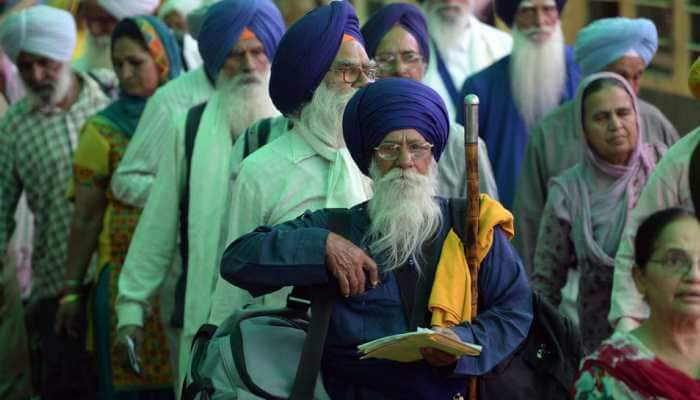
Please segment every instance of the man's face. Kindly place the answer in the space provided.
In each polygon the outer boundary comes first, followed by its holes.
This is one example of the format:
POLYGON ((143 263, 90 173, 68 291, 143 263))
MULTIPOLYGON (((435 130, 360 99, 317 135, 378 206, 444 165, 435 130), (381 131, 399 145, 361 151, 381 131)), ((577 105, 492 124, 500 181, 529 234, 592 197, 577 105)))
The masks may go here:
POLYGON ((374 63, 370 61, 363 46, 355 40, 350 40, 342 43, 336 56, 329 70, 324 77, 324 81, 329 88, 339 93, 346 93, 353 88, 360 88, 375 80, 374 79, 375 70, 374 63))
POLYGON ((20 75, 28 90, 34 94, 45 104, 49 104, 57 87, 58 81, 61 75, 65 63, 44 57, 24 52, 20 52, 17 59, 17 67, 20 75))
POLYGON ((259 81, 261 76, 269 67, 269 61, 264 49, 263 44, 255 37, 250 39, 240 40, 233 48, 222 66, 222 72, 226 77, 231 78, 239 74, 245 74, 246 77, 244 83, 254 83, 259 81))
POLYGON ((439 15, 443 22, 449 23, 457 21, 462 16, 470 12, 470 0, 429 0, 429 9, 439 15))
POLYGON ((627 80, 634 91, 637 96, 640 90, 640 83, 642 75, 646 68, 644 61, 641 58, 633 56, 624 56, 609 65, 604 69, 607 71, 617 73, 627 80))
POLYGON ((95 0, 87 0, 82 3, 81 7, 81 11, 89 31, 93 36, 97 37, 110 36, 118 22, 118 20, 101 7, 95 0))
POLYGON ((402 129, 393 131, 386 135, 383 141, 374 152, 373 157, 381 177, 385 175, 394 168, 399 168, 403 170, 416 172, 422 175, 427 175, 433 157, 430 144, 426 141, 420 133, 414 129, 402 129))
POLYGON ((419 45, 414 36, 397 24, 383 37, 377 48, 375 59, 379 77, 401 77, 421 81, 424 75, 426 64, 421 54, 419 45))
POLYGON ((549 39, 559 20, 559 15, 555 0, 523 0, 520 4, 515 16, 514 25, 522 32, 533 42, 538 43, 542 43, 549 39))

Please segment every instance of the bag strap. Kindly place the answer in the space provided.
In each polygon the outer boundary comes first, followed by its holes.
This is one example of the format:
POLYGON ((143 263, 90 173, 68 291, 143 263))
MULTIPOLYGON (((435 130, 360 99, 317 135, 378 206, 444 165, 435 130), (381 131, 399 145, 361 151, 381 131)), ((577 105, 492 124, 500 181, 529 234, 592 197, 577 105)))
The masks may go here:
POLYGON ((700 141, 696 146, 691 157, 689 168, 689 185, 691 196, 692 201, 695 209, 696 215, 700 215, 700 141))
MULTIPOLYGON (((332 311, 333 301, 335 297, 335 289, 327 285, 315 287, 312 292, 311 313, 311 319, 307 333, 290 398, 292 400, 308 400, 313 398, 317 378, 320 370, 322 355, 332 311)), ((348 209, 329 209, 329 217, 328 228, 332 232, 348 238, 351 225, 351 215, 348 209)))
POLYGON ((191 108, 187 113, 185 129, 185 165, 186 175, 183 189, 180 200, 180 205, 179 209, 180 215, 179 227, 180 241, 180 251, 182 262, 182 272, 177 282, 175 292, 175 303, 171 323, 176 327, 182 327, 184 322, 184 302, 186 287, 188 264, 188 252, 189 248, 188 231, 191 168, 191 164, 196 137, 202 116, 207 103, 205 102, 191 108))
POLYGON ((205 324, 200 327, 193 340, 191 347, 191 363, 192 367, 190 372, 191 376, 191 383, 187 386, 187 379, 185 376, 182 388, 181 400, 194 400, 198 394, 205 392, 207 396, 212 396, 215 391, 214 385, 209 377, 202 377, 199 373, 199 366, 206 357, 208 345, 212 338, 217 328, 215 325, 205 324))
POLYGON ((272 117, 266 118, 260 121, 256 134, 250 131, 252 127, 247 129, 243 136, 244 140, 244 150, 243 157, 244 159, 252 153, 267 143, 271 129, 272 121, 272 117))
POLYGON ((433 41, 433 46, 435 50, 437 69, 440 76, 449 95, 451 101, 454 107, 459 110, 461 106, 460 101, 460 94, 459 90, 456 86, 452 77, 448 70, 443 58, 439 51, 437 45, 433 41))

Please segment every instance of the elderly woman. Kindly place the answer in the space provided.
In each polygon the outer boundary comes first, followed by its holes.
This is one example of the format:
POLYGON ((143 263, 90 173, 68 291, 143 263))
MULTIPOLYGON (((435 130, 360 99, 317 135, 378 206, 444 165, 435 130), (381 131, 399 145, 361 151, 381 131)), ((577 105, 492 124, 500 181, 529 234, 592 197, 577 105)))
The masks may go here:
POLYGON ((140 361, 141 374, 125 366, 121 359, 115 357, 113 342, 116 337, 114 305, 118 279, 130 241, 140 215, 140 209, 119 202, 110 191, 110 180, 122 157, 135 130, 147 100, 159 86, 179 75, 181 70, 178 48, 174 38, 166 26, 155 17, 146 16, 122 19, 115 28, 112 37, 112 61, 121 86, 120 99, 86 121, 74 156, 74 186, 75 208, 69 235, 66 284, 57 317, 56 329, 73 335, 78 328, 77 313, 83 302, 80 287, 92 254, 98 249, 97 283, 91 308, 95 352, 97 356, 98 388, 100 398, 122 398, 123 392, 155 398, 172 396, 173 375, 169 361, 169 352, 162 328, 159 324, 157 303, 152 305, 152 317, 145 325, 143 338, 133 338, 143 355, 140 361))
POLYGON ((636 255, 633 275, 636 286, 650 307, 650 316, 639 328, 627 333, 618 331, 601 345, 594 353, 583 361, 574 388, 576 399, 608 398, 641 399, 700 399, 700 240, 700 223, 695 215, 687 210, 678 207, 655 212, 640 225, 635 240, 636 255))
POLYGON ((569 268, 577 268, 581 273, 578 312, 584 344, 589 350, 597 347, 612 331, 606 318, 609 308, 613 274, 614 258, 629 211, 634 205, 645 183, 665 149, 660 145, 644 144, 640 129, 638 108, 632 88, 621 76, 607 72, 591 75, 580 84, 575 101, 576 129, 584 149, 584 160, 552 180, 538 235, 532 279, 533 287, 553 304, 558 305, 561 300, 561 289, 565 284, 569 268))

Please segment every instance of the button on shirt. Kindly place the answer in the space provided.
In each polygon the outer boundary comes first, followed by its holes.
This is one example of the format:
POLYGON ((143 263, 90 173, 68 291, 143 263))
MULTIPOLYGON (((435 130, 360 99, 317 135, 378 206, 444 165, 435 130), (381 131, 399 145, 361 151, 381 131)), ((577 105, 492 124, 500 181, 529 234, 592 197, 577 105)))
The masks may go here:
POLYGON ((32 298, 39 299, 57 295, 63 286, 69 226, 74 207, 65 194, 72 175, 72 161, 79 130, 87 118, 107 106, 110 101, 95 82, 86 76, 79 75, 82 85, 78 98, 68 111, 54 108, 48 110, 33 108, 26 97, 11 107, 0 122, 0 253, 4 253, 15 226, 14 213, 22 191, 26 192, 29 208, 35 214, 34 247, 32 256, 33 278, 32 298))

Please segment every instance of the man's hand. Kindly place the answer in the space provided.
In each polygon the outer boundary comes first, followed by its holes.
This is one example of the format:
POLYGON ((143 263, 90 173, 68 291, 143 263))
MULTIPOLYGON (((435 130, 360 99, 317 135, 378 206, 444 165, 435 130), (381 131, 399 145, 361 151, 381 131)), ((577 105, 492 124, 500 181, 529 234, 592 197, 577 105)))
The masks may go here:
MULTIPOLYGON (((458 361, 459 357, 434 348, 427 347, 420 349, 422 355, 426 362, 430 365, 437 368, 444 367, 454 364, 458 361)), ((431 328, 438 333, 455 340, 462 341, 452 328, 445 328, 435 327, 431 328)))
POLYGON ((117 333, 117 339, 114 344, 114 356, 118 365, 122 365, 131 371, 130 362, 129 364, 127 337, 129 337, 133 340, 135 353, 139 357, 139 359, 143 341, 143 327, 136 325, 125 325, 120 327, 117 333))
POLYGON ((57 335, 66 334, 71 338, 76 339, 79 337, 80 321, 80 316, 83 306, 82 299, 83 298, 76 294, 72 294, 78 296, 78 297, 72 301, 59 304, 54 324, 54 330, 57 335))
POLYGON ((363 293, 365 291, 366 279, 368 278, 372 287, 378 286, 379 281, 376 263, 360 248, 341 236, 331 232, 327 237, 326 246, 326 264, 328 269, 338 282, 341 294, 346 297, 363 293))

